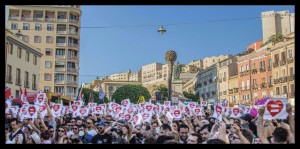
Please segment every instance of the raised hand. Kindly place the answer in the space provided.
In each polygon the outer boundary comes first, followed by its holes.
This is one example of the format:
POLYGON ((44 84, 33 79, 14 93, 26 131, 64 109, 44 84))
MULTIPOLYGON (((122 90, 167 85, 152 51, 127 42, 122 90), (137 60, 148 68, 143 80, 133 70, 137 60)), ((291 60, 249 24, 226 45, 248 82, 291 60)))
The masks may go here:
POLYGON ((265 106, 261 106, 260 108, 259 106, 258 112, 260 116, 263 116, 265 111, 265 106))

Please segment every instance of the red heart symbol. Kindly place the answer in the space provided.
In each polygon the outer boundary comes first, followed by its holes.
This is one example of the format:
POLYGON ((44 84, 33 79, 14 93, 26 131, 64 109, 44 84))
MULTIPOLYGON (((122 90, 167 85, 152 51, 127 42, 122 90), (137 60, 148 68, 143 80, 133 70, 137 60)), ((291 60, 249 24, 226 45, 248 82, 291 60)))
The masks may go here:
POLYGON ((161 106, 162 112, 164 110, 164 106, 161 106))
POLYGON ((145 110, 140 110, 140 113, 143 113, 144 111, 145 110))
POLYGON ((157 111, 159 109, 156 107, 157 106, 153 107, 153 111, 157 111))
POLYGON ((180 115, 180 110, 174 110, 174 116, 177 117, 180 115))
POLYGON ((131 117, 131 115, 130 114, 127 114, 126 113, 125 118, 129 120, 131 117))
POLYGON ((142 117, 145 121, 149 116, 149 114, 148 113, 144 113, 142 116, 142 117))
POLYGON ((149 112, 152 108, 152 106, 151 105, 147 105, 146 108, 149 112))
POLYGON ((82 110, 81 108, 79 112, 82 114, 85 114, 87 110, 83 108, 82 110))
POLYGON ((233 112, 236 117, 239 112, 239 109, 237 108, 235 108, 234 107, 233 112))
POLYGON ((5 109, 9 106, 7 105, 9 104, 5 103, 5 109))
POLYGON ((128 101, 127 100, 123 100, 122 103, 122 105, 126 107, 126 106, 128 103, 128 101))
MULTIPOLYGON (((72 105, 73 112, 74 110, 75 112, 78 108, 78 106, 76 105, 72 105)), ((76 104, 76 103, 75 102, 75 104, 76 104)))
POLYGON ((116 109, 116 113, 119 113, 120 112, 122 108, 121 107, 117 107, 116 109))
POLYGON ((44 94, 40 94, 38 98, 38 101, 41 103, 42 102, 44 98, 44 94))
POLYGON ((190 103, 190 107, 192 110, 195 105, 194 103, 190 103))
POLYGON ((133 123, 135 126, 137 122, 139 118, 140 117, 136 116, 135 115, 133 123))
POLYGON ((128 113, 132 113, 133 112, 133 108, 129 108, 128 111, 128 113))
POLYGON ((114 108, 118 105, 114 103, 112 103, 111 107, 114 108))
POLYGON ((27 110, 26 109, 24 106, 22 109, 22 113, 23 113, 27 110))
POLYGON ((222 107, 218 105, 216 107, 216 111, 219 117, 219 115, 220 115, 222 111, 222 107))
POLYGON ((102 110, 101 106, 96 106, 96 111, 99 112, 102 110))
POLYGON ((53 109, 56 113, 60 107, 60 105, 59 104, 55 104, 53 107, 53 109))
POLYGON ((36 112, 36 108, 34 106, 30 106, 28 109, 28 111, 31 116, 36 112))
POLYGON ((198 108, 196 108, 195 111, 196 115, 197 113, 197 116, 200 111, 200 109, 198 108))
POLYGON ((227 109, 228 108, 224 108, 224 113, 226 113, 227 109))
POLYGON ((206 105, 206 102, 202 102, 202 105, 206 105))
POLYGON ((167 107, 169 104, 169 102, 166 101, 165 104, 167 107))
POLYGON ((39 107, 39 111, 42 112, 46 109, 46 106, 44 105, 40 105, 39 107))
POLYGON ((92 103, 91 102, 90 107, 94 107, 95 105, 96 104, 92 103))
POLYGON ((68 105, 65 109, 65 111, 68 111, 69 110, 69 106, 68 105))
POLYGON ((273 117, 282 111, 283 107, 283 103, 279 100, 273 101, 275 100, 270 100, 272 101, 268 102, 267 107, 267 109, 272 116, 273 117))

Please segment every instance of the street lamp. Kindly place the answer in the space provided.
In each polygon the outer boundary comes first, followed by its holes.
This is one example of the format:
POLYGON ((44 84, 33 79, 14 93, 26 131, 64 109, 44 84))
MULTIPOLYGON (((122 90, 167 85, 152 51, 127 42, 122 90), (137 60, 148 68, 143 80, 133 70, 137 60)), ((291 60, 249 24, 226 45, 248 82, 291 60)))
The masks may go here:
POLYGON ((173 67, 175 60, 176 62, 177 56, 177 55, 175 51, 171 50, 170 50, 166 52, 165 55, 165 61, 167 62, 169 70, 167 71, 169 71, 168 74, 169 74, 168 79, 168 100, 171 101, 172 87, 172 81, 173 67))

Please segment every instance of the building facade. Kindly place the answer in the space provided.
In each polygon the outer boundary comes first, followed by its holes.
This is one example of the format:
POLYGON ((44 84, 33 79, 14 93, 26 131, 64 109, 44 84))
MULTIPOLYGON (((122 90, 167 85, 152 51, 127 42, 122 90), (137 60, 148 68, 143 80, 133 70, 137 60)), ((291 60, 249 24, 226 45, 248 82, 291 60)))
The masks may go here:
POLYGON ((195 66, 200 70, 203 69, 203 60, 193 60, 189 63, 188 64, 188 65, 195 66))
POLYGON ((217 72, 217 68, 216 64, 198 72, 197 77, 197 81, 195 93, 199 96, 201 101, 207 101, 216 100, 218 99, 217 82, 218 84, 216 77, 217 79, 218 74, 217 72))
POLYGON ((228 58, 230 56, 228 55, 221 55, 217 56, 207 57, 203 59, 203 69, 205 69, 215 64, 216 64, 221 61, 228 58))
POLYGON ((269 11, 263 12, 261 13, 263 32, 263 43, 264 43, 269 40, 267 39, 271 36, 280 34, 285 36, 293 32, 294 32, 295 20, 295 14, 293 13, 289 13, 289 11, 285 10, 287 11, 279 11, 277 12, 273 11, 269 11))
POLYGON ((155 62, 156 63, 153 63, 142 66, 142 81, 143 85, 146 84, 151 84, 151 83, 156 81, 158 77, 159 78, 162 78, 162 70, 161 72, 163 64, 155 62))
POLYGON ((5 83, 7 87, 11 88, 11 92, 13 97, 18 99, 20 91, 20 88, 22 88, 23 92, 25 87, 27 92, 38 92, 38 85, 40 82, 40 75, 39 70, 40 66, 40 62, 42 55, 41 51, 29 44, 25 42, 19 37, 18 37, 12 32, 7 29, 5 29, 6 50, 5 51, 6 68, 5 77, 5 83))
POLYGON ((141 82, 141 70, 140 70, 135 73, 131 73, 129 76, 129 81, 137 81, 141 82))
POLYGON ((129 69, 127 72, 121 73, 110 75, 110 77, 109 78, 113 81, 129 81, 129 79, 131 72, 129 69))
POLYGON ((271 55, 273 64, 273 68, 272 72, 273 78, 274 88, 273 86, 274 92, 273 96, 278 97, 284 97, 289 99, 290 100, 294 100, 295 90, 295 81, 294 83, 295 76, 295 62, 294 64, 295 56, 295 42, 294 33, 288 35, 286 39, 284 41, 276 43, 271 49, 271 55))
POLYGON ((79 63, 80 41, 80 24, 81 10, 78 5, 12 5, 8 7, 8 16, 7 27, 14 33, 20 30, 23 35, 22 40, 41 50, 43 56, 41 59, 41 66, 39 72, 41 77, 38 85, 38 89, 57 93, 62 93, 74 100, 77 94, 79 75, 79 63))
POLYGON ((228 100, 230 104, 234 104, 235 105, 239 104, 239 79, 238 75, 234 75, 230 77, 229 76, 228 83, 228 100))

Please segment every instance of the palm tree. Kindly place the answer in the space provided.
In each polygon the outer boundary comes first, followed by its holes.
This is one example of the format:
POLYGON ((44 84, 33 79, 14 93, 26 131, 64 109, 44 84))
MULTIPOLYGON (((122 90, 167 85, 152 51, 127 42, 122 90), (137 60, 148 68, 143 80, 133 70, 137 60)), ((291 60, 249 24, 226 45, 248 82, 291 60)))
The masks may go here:
POLYGON ((165 101, 167 99, 168 95, 168 89, 165 85, 161 84, 159 85, 154 85, 153 88, 152 93, 156 92, 157 91, 161 92, 162 96, 162 100, 165 101))

